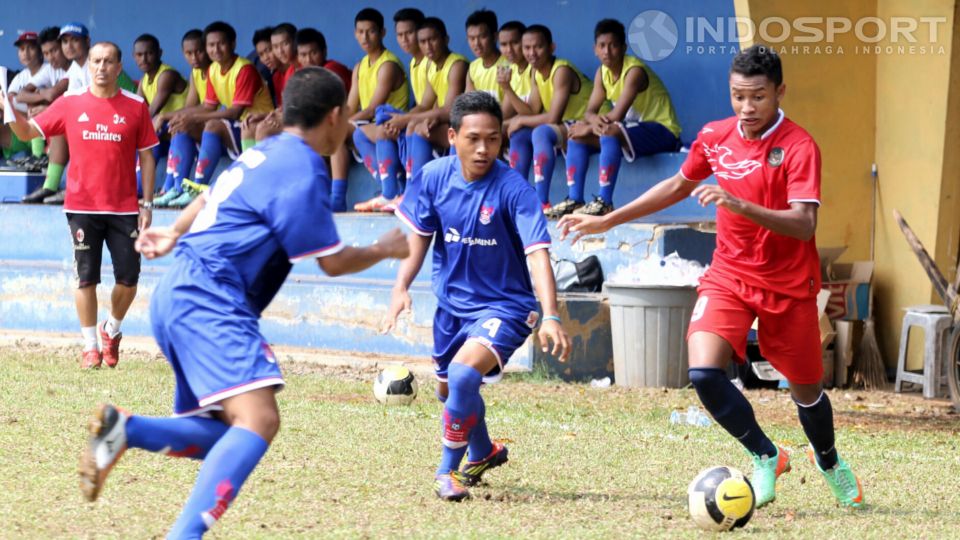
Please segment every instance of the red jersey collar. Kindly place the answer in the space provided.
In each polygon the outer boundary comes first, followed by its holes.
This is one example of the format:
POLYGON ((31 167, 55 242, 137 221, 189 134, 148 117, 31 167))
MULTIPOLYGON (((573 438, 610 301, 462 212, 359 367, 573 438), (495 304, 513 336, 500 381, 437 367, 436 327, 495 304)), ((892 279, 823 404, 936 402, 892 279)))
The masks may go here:
MULTIPOLYGON (((785 114, 782 109, 778 109, 778 118, 774 125, 772 126, 761 135, 760 140, 764 139, 771 135, 782 123, 785 118, 785 114)), ((747 140, 742 129, 740 121, 738 119, 737 124, 738 132, 743 140, 747 140)))

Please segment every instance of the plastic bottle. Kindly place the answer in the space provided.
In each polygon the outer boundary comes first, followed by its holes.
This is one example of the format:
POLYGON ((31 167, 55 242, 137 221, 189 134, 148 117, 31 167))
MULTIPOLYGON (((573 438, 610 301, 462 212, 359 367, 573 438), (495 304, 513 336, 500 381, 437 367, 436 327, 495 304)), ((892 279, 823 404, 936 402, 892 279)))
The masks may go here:
POLYGON ((679 425, 683 424, 700 427, 707 427, 711 425, 712 421, 708 414, 695 405, 690 405, 686 411, 681 411, 675 410, 671 412, 669 419, 670 425, 679 425))

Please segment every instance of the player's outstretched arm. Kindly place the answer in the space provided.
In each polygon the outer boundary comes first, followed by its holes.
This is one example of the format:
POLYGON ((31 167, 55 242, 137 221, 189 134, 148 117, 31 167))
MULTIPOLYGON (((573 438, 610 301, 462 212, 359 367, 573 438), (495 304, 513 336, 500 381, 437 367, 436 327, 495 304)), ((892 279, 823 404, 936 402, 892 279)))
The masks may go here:
POLYGON ((560 231, 560 240, 565 239, 569 234, 574 233, 573 242, 577 241, 584 236, 602 233, 618 225, 623 224, 666 208, 690 196, 698 184, 683 177, 678 171, 673 177, 663 180, 628 204, 604 216, 590 216, 582 214, 570 214, 563 216, 557 225, 560 231))
POLYGON ((543 317, 538 335, 543 352, 548 352, 548 350, 562 362, 566 360, 570 352, 570 344, 568 336, 559 323, 556 295, 556 284, 547 249, 541 249, 531 252, 527 257, 537 295, 543 311, 543 317))
POLYGON ((391 304, 381 326, 381 333, 388 333, 393 329, 400 314, 412 309, 412 300, 409 294, 408 290, 420 269, 431 244, 432 236, 423 236, 418 234, 410 233, 407 237, 409 256, 401 263, 397 278, 391 294, 391 304))
POLYGON ((398 227, 381 236, 374 244, 363 247, 347 247, 334 254, 318 258, 318 264, 323 272, 332 277, 359 272, 368 268, 381 261, 388 258, 403 259, 409 255, 409 249, 405 236, 398 227))
POLYGON ((814 202, 805 202, 795 201, 790 203, 790 208, 783 210, 775 210, 734 197, 717 185, 700 185, 691 193, 703 207, 711 203, 742 215, 761 226, 779 234, 806 241, 812 238, 815 233, 817 222, 818 205, 814 202))
POLYGON ((136 250, 149 259, 161 257, 171 252, 182 235, 189 231, 196 217, 206 204, 206 193, 199 196, 189 205, 180 214, 172 227, 152 227, 140 232, 135 245, 136 250))

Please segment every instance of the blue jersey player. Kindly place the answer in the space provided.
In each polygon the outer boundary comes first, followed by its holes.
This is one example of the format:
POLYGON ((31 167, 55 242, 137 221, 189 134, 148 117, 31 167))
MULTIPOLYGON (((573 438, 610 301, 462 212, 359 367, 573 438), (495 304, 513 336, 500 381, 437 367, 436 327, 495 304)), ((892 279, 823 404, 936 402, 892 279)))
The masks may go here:
POLYGON ((100 405, 89 425, 90 438, 80 462, 81 488, 88 500, 96 500, 112 467, 128 447, 203 460, 194 488, 170 534, 169 538, 198 538, 221 517, 265 452, 280 427, 275 393, 285 385, 276 359, 258 329, 258 318, 282 285, 294 261, 312 256, 327 275, 358 272, 386 258, 405 258, 409 244, 398 228, 386 234, 373 247, 344 247, 335 228, 328 198, 329 180, 322 156, 332 154, 348 134, 344 87, 338 76, 320 68, 306 68, 292 76, 283 94, 284 132, 245 152, 234 165, 220 176, 212 191, 190 205, 171 229, 147 229, 138 240, 137 247, 148 259, 161 256, 176 248, 173 263, 156 288, 151 301, 151 320, 156 339, 175 372, 174 417, 148 417, 132 415, 112 405, 100 405))
POLYGON ((539 336, 544 352, 552 343, 552 353, 566 359, 570 344, 557 315, 555 284, 548 253, 550 239, 537 195, 525 179, 500 161, 502 113, 497 100, 484 92, 468 92, 455 99, 450 114, 449 142, 457 154, 431 162, 414 176, 396 215, 414 231, 408 237, 411 255, 400 266, 386 325, 391 328, 400 312, 412 306, 407 290, 420 269, 429 246, 433 240, 433 287, 439 301, 433 323, 434 344, 433 355, 438 383, 438 398, 444 403, 441 462, 436 474, 435 491, 440 499, 457 501, 470 497, 466 486, 478 483, 485 471, 506 463, 508 451, 504 445, 490 441, 485 422, 485 405, 480 393, 481 382, 496 382, 512 353, 522 345, 540 319, 536 303, 539 298, 543 313, 539 336), (459 465, 468 450, 467 463, 459 465))

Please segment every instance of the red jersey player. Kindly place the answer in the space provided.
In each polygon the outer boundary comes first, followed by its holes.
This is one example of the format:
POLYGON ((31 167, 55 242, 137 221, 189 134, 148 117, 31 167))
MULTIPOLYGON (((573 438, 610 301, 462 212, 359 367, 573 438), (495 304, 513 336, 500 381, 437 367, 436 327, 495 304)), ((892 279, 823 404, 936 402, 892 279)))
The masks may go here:
POLYGON ((834 448, 833 412, 828 398, 821 388, 822 365, 815 297, 820 288, 818 257, 814 237, 820 200, 820 153, 812 137, 778 108, 785 91, 780 60, 775 52, 759 44, 742 51, 733 61, 729 80, 734 117, 705 125, 698 135, 681 170, 624 207, 605 216, 566 215, 559 222, 562 238, 573 232, 575 241, 586 234, 595 234, 662 209, 693 195, 701 205, 714 204, 717 208, 717 245, 711 267, 702 279, 687 334, 690 379, 707 411, 754 457, 753 483, 758 507, 774 501, 776 478, 790 469, 789 455, 763 433, 746 398, 728 380, 725 370, 731 358, 744 362, 747 333, 755 317, 759 320, 758 333, 762 354, 788 379, 801 424, 811 444, 811 454, 836 498, 845 506, 862 507, 864 500, 860 482, 834 448), (719 185, 700 184, 713 173, 719 185))

